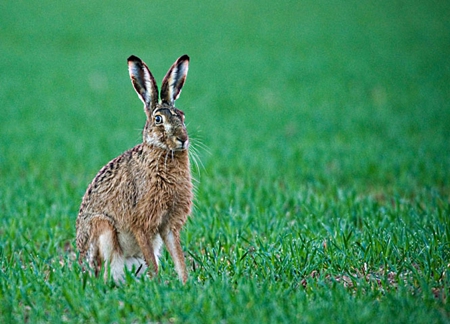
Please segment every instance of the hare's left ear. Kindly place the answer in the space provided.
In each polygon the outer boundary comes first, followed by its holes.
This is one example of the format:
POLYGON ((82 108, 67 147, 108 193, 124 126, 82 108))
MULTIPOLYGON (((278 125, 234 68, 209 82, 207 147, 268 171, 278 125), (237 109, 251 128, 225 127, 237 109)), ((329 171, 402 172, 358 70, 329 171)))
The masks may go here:
POLYGON ((154 78, 144 61, 133 55, 128 58, 128 66, 130 78, 134 88, 139 97, 144 104, 144 108, 147 115, 151 116, 152 111, 155 109, 158 102, 158 91, 156 83, 154 78))
POLYGON ((178 98, 180 94, 186 78, 188 70, 189 64, 189 55, 183 55, 174 63, 168 71, 163 80, 161 90, 161 100, 169 105, 173 105, 178 98))

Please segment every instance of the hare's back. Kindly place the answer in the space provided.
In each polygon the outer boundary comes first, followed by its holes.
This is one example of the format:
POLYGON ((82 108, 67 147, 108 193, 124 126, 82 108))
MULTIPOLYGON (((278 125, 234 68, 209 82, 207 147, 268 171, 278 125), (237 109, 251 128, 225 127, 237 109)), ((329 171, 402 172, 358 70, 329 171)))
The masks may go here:
POLYGON ((123 213, 131 207, 135 205, 139 195, 137 191, 137 187, 142 187, 136 183, 145 181, 145 177, 139 165, 139 160, 140 150, 138 145, 132 149, 125 152, 105 165, 97 174, 86 190, 80 209, 80 214, 84 212, 91 213, 97 213, 108 214, 113 217, 118 212, 123 213))

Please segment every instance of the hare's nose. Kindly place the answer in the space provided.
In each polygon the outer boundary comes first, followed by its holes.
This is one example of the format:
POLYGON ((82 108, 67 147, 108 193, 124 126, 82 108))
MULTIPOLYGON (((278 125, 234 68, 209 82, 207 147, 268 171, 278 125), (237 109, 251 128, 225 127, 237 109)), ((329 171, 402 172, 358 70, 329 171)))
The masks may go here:
POLYGON ((188 139, 182 140, 184 139, 177 138, 177 141, 181 149, 185 149, 187 148, 189 144, 189 140, 188 139))

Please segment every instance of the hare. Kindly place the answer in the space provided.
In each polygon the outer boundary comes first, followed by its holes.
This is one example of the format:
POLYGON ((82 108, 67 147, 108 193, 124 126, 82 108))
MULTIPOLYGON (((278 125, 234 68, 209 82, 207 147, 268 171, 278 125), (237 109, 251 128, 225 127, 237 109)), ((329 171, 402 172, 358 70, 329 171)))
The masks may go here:
POLYGON ((184 284, 188 278, 183 251, 180 242, 180 232, 191 211, 193 197, 189 158, 188 154, 189 138, 184 121, 185 117, 183 112, 174 106, 174 102, 178 99, 188 72, 189 59, 188 55, 182 55, 169 69, 162 82, 160 101, 157 85, 153 76, 145 63, 136 56, 129 56, 128 67, 132 84, 138 96, 143 103, 147 119, 143 131, 143 142, 114 159, 101 169, 88 187, 82 201, 76 223, 76 244, 79 251, 80 263, 87 257, 90 266, 94 268, 96 276, 103 265, 105 281, 110 273, 115 282, 122 282, 124 278, 125 268, 140 275, 149 267, 156 276, 158 272, 158 259, 163 242, 172 257, 179 278, 184 284))

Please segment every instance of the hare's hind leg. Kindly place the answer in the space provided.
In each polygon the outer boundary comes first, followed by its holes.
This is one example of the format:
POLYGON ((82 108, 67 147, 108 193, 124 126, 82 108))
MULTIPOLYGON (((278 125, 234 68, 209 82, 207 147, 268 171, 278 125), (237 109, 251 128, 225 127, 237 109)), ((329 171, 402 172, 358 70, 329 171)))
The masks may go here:
POLYGON ((116 283, 123 281, 124 269, 124 260, 118 239, 116 230, 115 228, 109 219, 102 217, 98 217, 92 219, 92 228, 91 237, 96 239, 91 240, 92 245, 91 250, 94 254, 90 256, 90 260, 94 261, 96 273, 97 274, 103 262, 104 268, 104 280, 107 281, 109 272, 116 283))
POLYGON ((94 238, 90 241, 90 246, 87 255, 88 257, 88 261, 90 268, 94 270, 95 277, 98 277, 102 264, 102 260, 99 251, 98 243, 96 239, 94 238))
POLYGON ((181 246, 179 232, 177 231, 172 231, 170 230, 162 234, 162 236, 164 243, 172 258, 175 266, 175 269, 180 279, 184 284, 187 280, 187 273, 185 263, 185 258, 181 246))

